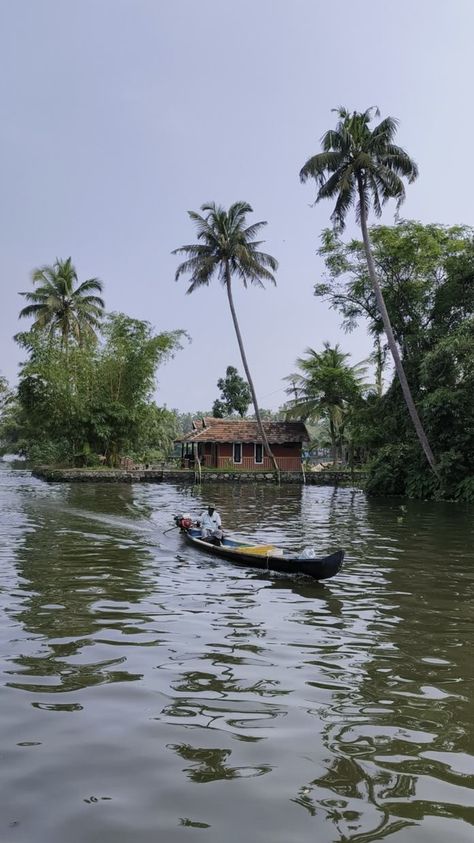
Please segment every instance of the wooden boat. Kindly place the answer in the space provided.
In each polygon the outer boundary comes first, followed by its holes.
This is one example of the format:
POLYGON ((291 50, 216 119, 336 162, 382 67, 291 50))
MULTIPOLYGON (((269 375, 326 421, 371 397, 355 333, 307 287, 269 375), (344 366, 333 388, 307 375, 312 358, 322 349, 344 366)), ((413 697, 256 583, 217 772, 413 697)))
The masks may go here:
POLYGON ((175 522, 188 544, 206 553, 223 558, 237 565, 246 566, 287 574, 304 574, 318 580, 328 579, 336 575, 342 566, 345 551, 341 549, 322 557, 313 557, 305 554, 295 555, 287 553, 273 545, 256 545, 249 542, 237 541, 224 537, 221 543, 215 544, 210 540, 206 540, 201 537, 201 531, 189 523, 189 519, 176 515, 175 522))

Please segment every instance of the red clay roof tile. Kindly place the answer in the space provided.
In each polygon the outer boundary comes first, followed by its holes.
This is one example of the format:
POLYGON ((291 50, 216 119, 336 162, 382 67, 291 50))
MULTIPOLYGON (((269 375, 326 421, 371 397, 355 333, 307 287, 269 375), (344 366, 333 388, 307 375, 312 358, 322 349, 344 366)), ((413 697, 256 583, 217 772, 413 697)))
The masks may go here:
MULTIPOLYGON (((175 441, 179 442, 261 442, 261 438, 256 420, 249 420, 219 419, 211 417, 206 417, 202 419, 197 419, 193 421, 194 430, 175 441)), ((264 421, 263 426, 270 445, 275 444, 291 443, 309 441, 309 436, 305 424, 301 422, 274 422, 264 421)))

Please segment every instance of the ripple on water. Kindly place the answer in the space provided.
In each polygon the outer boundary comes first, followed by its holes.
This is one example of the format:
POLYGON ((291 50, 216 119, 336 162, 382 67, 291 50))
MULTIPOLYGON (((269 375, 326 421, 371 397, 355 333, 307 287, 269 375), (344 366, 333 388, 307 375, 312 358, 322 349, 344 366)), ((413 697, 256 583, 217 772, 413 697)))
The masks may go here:
POLYGON ((316 488, 213 486, 213 494, 227 529, 288 548, 312 546, 320 553, 341 545, 348 551, 342 573, 325 584, 249 571, 200 556, 173 532, 164 535, 177 511, 201 512, 208 492, 170 486, 46 486, 25 473, 0 470, 0 645, 4 656, 0 687, 3 771, 0 775, 0 839, 13 837, 22 843, 50 843, 183 841, 201 830, 209 843, 250 839, 256 843, 377 841, 389 836, 398 843, 449 838, 464 843, 471 839, 474 789, 472 633, 474 587, 472 511, 450 505, 369 500, 359 491, 316 488))

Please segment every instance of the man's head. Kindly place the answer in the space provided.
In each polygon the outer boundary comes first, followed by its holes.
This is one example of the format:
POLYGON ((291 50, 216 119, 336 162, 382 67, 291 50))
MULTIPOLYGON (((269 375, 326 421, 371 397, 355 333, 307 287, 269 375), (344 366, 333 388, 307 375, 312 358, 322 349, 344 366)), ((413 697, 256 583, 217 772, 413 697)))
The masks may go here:
POLYGON ((215 506, 212 504, 208 504, 208 512, 212 517, 212 515, 215 510, 215 506))

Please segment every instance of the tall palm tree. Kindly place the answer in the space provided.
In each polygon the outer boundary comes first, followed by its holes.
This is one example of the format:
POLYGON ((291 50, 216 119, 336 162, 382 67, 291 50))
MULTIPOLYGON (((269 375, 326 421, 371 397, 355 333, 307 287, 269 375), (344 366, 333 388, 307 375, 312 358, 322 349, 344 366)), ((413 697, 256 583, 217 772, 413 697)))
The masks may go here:
POLYGON ((274 257, 258 250, 262 242, 255 240, 257 233, 267 223, 263 221, 247 225, 246 215, 254 210, 247 202, 240 201, 231 205, 228 211, 214 203, 207 203, 201 206, 202 215, 192 211, 187 212, 196 226, 198 243, 183 246, 173 251, 173 254, 187 254, 187 259, 178 266, 175 277, 177 281, 183 273, 189 275, 190 285, 186 294, 190 294, 200 287, 208 285, 215 276, 225 287, 244 369, 251 392, 257 423, 265 450, 278 474, 278 466, 272 452, 263 426, 254 385, 250 372, 234 304, 232 290, 232 281, 234 277, 241 280, 246 289, 249 282, 263 288, 263 281, 276 282, 273 274, 279 265, 274 257))
POLYGON ((34 317, 32 331, 46 330, 51 337, 59 335, 63 346, 67 349, 70 337, 74 337, 80 346, 86 337, 95 338, 105 306, 102 298, 95 293, 102 293, 102 282, 96 278, 91 278, 79 284, 76 270, 70 257, 66 260, 57 259, 53 265, 45 265, 33 271, 32 276, 33 284, 38 285, 33 291, 19 293, 30 303, 19 314, 20 318, 34 317))
POLYGON ((328 424, 335 462, 338 462, 338 449, 342 444, 344 426, 349 409, 354 404, 367 388, 365 377, 367 371, 366 360, 351 366, 348 362, 350 355, 342 351, 337 343, 333 348, 326 341, 322 352, 318 352, 311 348, 307 349, 304 357, 300 357, 296 362, 300 371, 292 374, 285 378, 290 384, 286 391, 292 398, 288 404, 287 416, 316 421, 324 418, 328 424))
POLYGON ((318 187, 316 203, 323 199, 337 199, 331 218, 336 228, 343 230, 348 210, 356 204, 356 220, 360 223, 369 274, 391 352, 406 404, 420 443, 431 468, 436 473, 435 460, 412 397, 392 328, 382 292, 376 274, 367 223, 368 214, 371 205, 377 216, 381 215, 383 205, 391 198, 396 198, 398 209, 405 198, 404 176, 410 184, 418 176, 418 168, 407 152, 393 143, 398 123, 394 117, 387 117, 371 130, 370 124, 374 116, 379 116, 379 109, 370 108, 364 112, 350 112, 344 108, 338 108, 337 112, 339 119, 335 129, 327 131, 322 139, 322 151, 307 160, 300 172, 300 178, 303 183, 309 178, 314 178, 318 187))

